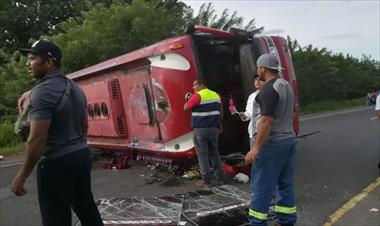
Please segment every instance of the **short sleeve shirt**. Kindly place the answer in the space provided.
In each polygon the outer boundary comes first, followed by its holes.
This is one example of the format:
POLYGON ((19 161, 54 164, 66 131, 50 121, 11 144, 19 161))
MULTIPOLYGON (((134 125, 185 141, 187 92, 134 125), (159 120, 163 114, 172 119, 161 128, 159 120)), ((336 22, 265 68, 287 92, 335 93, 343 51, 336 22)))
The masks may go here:
POLYGON ((268 116, 273 118, 271 129, 268 140, 278 140, 296 137, 293 128, 294 101, 294 97, 293 92, 288 82, 281 78, 277 78, 271 80, 266 83, 259 94, 257 95, 256 100, 260 107, 261 116, 268 116))
POLYGON ((56 109, 61 102, 63 96, 68 82, 71 81, 59 70, 57 70, 41 79, 37 85, 31 90, 30 109, 30 117, 32 121, 45 120, 50 120, 50 127, 48 133, 47 141, 45 147, 44 156, 51 158, 56 158, 75 151, 83 150, 88 148, 86 134, 84 128, 84 123, 87 105, 85 96, 81 89, 72 81, 71 84, 70 96, 67 100, 62 108, 58 112, 56 109))
POLYGON ((376 103, 375 110, 378 111, 380 110, 380 94, 378 94, 376 99, 376 103))

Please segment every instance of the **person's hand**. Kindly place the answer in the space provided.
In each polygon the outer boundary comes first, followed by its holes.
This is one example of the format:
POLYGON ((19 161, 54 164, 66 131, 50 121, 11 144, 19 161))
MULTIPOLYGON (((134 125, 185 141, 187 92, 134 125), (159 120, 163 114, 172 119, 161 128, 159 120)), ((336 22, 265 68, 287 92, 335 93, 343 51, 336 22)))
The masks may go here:
POLYGON ((246 121, 247 119, 247 117, 244 112, 239 112, 239 116, 242 121, 246 121))
POLYGON ((18 196, 21 196, 26 194, 27 192, 25 188, 24 187, 25 180, 21 178, 17 175, 14 179, 11 185, 10 190, 15 194, 18 196))
POLYGON ((21 97, 18 100, 17 106, 20 114, 23 110, 25 106, 24 106, 25 104, 23 103, 28 102, 30 101, 28 100, 30 95, 30 91, 31 93, 30 89, 29 91, 23 93, 21 97))
POLYGON ((246 154, 245 159, 245 163, 248 164, 252 164, 255 160, 258 154, 258 150, 255 149, 255 147, 253 148, 246 154))
POLYGON ((185 101, 188 101, 191 97, 193 95, 189 92, 185 94, 185 101))

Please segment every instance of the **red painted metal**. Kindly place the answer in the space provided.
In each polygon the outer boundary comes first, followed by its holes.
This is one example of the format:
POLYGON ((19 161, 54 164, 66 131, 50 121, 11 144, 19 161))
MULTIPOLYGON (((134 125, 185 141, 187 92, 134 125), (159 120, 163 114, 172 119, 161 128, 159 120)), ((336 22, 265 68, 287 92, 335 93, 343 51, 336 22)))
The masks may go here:
POLYGON ((295 98, 295 104, 294 115, 293 124, 294 130, 298 135, 299 131, 299 108, 298 91, 296 79, 293 65, 290 52, 286 41, 283 37, 273 36, 271 37, 278 51, 277 52, 284 69, 282 72, 283 77, 288 81, 292 88, 295 98))
POLYGON ((294 130, 297 135, 299 132, 299 111, 298 92, 296 79, 290 52, 288 48, 286 40, 282 37, 276 36, 263 36, 255 38, 259 44, 259 50, 261 54, 274 52, 274 53, 278 54, 281 65, 284 69, 281 73, 284 79, 288 81, 292 88, 295 98, 294 118, 293 123, 294 130))
POLYGON ((197 26, 194 26, 194 29, 199 32, 207 33, 220 37, 226 37, 228 38, 233 36, 233 34, 229 32, 223 31, 208 27, 199 25, 195 25, 197 26))

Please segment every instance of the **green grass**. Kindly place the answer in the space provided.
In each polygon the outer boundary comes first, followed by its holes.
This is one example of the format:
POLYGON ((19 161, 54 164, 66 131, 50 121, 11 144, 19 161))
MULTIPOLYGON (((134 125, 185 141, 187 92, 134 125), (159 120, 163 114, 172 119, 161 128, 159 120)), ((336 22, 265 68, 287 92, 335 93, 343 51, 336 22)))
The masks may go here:
POLYGON ((8 156, 22 152, 24 149, 24 144, 21 139, 21 138, 15 135, 13 131, 14 124, 10 121, 3 121, 5 122, 0 122, 0 155, 8 156))
POLYGON ((15 155, 20 153, 24 151, 25 149, 25 143, 18 143, 16 144, 15 144, 3 147, 0 148, 0 155, 7 156, 15 155))
POLYGON ((333 100, 317 102, 312 104, 301 106, 300 107, 300 114, 301 116, 311 114, 320 113, 330 111, 334 111, 344 109, 361 106, 365 106, 365 102, 364 98, 356 98, 358 99, 346 100, 333 100))

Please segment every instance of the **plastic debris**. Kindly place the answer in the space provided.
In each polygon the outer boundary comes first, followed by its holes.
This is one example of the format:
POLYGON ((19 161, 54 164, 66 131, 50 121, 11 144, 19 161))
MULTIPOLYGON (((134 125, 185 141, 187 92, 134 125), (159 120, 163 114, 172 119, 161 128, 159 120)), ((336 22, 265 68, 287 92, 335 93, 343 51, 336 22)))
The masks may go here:
POLYGON ((370 208, 370 212, 378 212, 380 210, 376 208, 372 208, 371 210, 370 208))
POLYGON ((238 173, 238 175, 237 173, 233 179, 238 181, 239 182, 244 183, 248 183, 249 179, 249 178, 246 174, 240 173, 238 173))
POLYGON ((2 155, 0 155, 0 161, 3 160, 4 160, 4 156, 2 155))
POLYGON ((201 178, 201 176, 199 172, 200 171, 193 169, 195 170, 192 170, 186 171, 182 177, 184 179, 190 180, 197 179, 201 178))
POLYGON ((104 163, 102 167, 104 169, 110 169, 114 170, 125 169, 129 167, 128 158, 126 157, 122 157, 124 158, 115 158, 109 163, 104 163))

